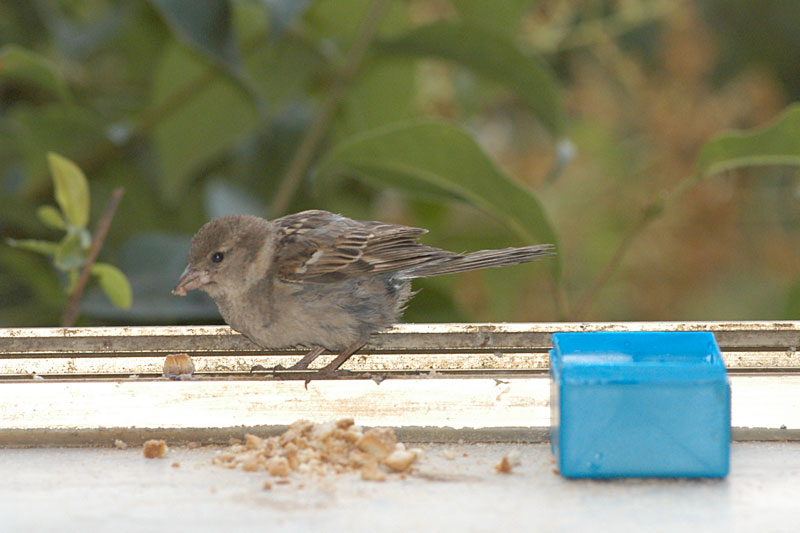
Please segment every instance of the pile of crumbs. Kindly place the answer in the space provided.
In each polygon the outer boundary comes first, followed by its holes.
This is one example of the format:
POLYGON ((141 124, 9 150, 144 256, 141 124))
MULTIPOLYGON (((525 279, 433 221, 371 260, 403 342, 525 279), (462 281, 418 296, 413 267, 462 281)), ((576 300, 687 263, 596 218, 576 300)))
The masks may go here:
POLYGON ((246 471, 266 471, 279 478, 286 478, 292 471, 304 474, 324 475, 337 473, 360 472, 362 480, 385 481, 388 473, 397 472, 401 473, 408 472, 421 453, 420 449, 406 449, 405 445, 399 442, 391 428, 373 428, 366 431, 355 425, 352 417, 337 421, 319 424, 304 420, 293 423, 282 435, 265 438, 247 434, 243 443, 235 444, 217 454, 212 461, 216 464, 231 469, 240 468, 246 471))

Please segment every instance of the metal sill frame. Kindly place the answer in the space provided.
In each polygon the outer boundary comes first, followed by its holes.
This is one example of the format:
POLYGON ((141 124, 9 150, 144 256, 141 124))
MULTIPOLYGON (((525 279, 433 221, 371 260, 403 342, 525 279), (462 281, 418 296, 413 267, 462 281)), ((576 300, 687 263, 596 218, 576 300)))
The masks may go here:
POLYGON ((133 444, 156 436, 172 441, 225 442, 246 432, 275 433, 300 417, 320 421, 350 416, 363 426, 393 426, 406 441, 476 440, 481 441, 546 441, 549 428, 548 354, 551 333, 571 331, 713 331, 722 351, 731 378, 733 435, 735 440, 800 440, 800 321, 759 322, 498 323, 488 324, 400 324, 374 335, 372 342, 345 364, 346 373, 320 381, 309 371, 250 372, 254 366, 289 365, 304 353, 299 350, 265 351, 225 326, 41 328, 0 329, 0 446, 109 445, 117 438, 133 444), (161 376, 166 354, 189 353, 195 365, 194 378, 186 381, 171 381, 161 376))

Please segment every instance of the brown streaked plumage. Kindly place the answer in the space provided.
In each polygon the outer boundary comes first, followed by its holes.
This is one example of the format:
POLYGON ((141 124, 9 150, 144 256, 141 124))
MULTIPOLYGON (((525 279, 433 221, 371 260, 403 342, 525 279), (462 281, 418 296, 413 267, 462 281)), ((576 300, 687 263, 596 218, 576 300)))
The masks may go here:
POLYGON ((554 254, 552 245, 540 245, 460 254, 424 245, 417 239, 428 230, 379 222, 357 221, 325 211, 309 210, 270 221, 258 217, 238 215, 214 219, 203 226, 193 238, 188 264, 172 294, 181 295, 193 289, 204 290, 214 299, 225 321, 232 327, 260 346, 272 348, 307 346, 311 351, 292 368, 305 368, 325 349, 340 354, 323 370, 334 371, 366 342, 372 333, 397 321, 411 295, 410 279, 530 262, 554 254))

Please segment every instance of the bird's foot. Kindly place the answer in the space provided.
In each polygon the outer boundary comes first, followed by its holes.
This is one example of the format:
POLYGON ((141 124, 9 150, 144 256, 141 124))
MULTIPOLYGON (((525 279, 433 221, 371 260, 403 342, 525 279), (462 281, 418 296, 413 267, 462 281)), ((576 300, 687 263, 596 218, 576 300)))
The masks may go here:
POLYGON ((341 369, 324 367, 316 371, 314 375, 314 379, 331 379, 349 376, 353 374, 354 372, 350 370, 345 370, 341 369))
POLYGON ((313 348, 297 362, 288 369, 290 370, 307 370, 309 366, 324 350, 324 348, 319 346, 313 348))

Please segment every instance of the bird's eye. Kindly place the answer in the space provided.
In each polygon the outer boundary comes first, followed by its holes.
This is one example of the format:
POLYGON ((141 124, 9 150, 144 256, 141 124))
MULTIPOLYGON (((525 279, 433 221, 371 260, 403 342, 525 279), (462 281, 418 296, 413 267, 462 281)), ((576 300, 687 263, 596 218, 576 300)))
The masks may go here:
POLYGON ((213 253, 211 257, 212 262, 216 263, 220 263, 223 261, 224 257, 224 253, 219 251, 214 253, 213 253))

